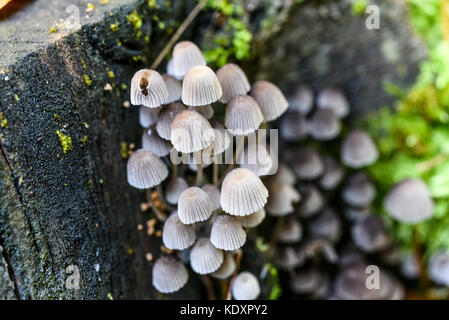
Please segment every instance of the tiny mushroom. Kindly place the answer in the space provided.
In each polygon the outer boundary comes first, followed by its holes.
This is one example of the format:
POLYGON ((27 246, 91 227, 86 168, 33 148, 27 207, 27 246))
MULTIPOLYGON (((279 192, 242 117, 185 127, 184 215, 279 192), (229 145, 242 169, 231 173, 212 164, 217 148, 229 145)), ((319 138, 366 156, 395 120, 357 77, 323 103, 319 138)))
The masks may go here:
POLYGON ((160 74, 156 71, 148 69, 143 69, 136 72, 133 77, 131 81, 131 104, 136 105, 142 105, 146 107, 155 108, 160 106, 165 103, 168 97, 168 92, 165 84, 163 79, 160 74))
POLYGON ((147 150, 140 149, 133 152, 128 159, 127 168, 127 173, 128 183, 132 186, 139 189, 147 189, 158 185, 168 177, 168 170, 165 164, 154 154, 147 150))
POLYGON ((232 296, 237 300, 255 300, 259 296, 260 292, 260 288, 259 283, 256 277, 250 272, 244 271, 237 275, 232 283, 232 296))

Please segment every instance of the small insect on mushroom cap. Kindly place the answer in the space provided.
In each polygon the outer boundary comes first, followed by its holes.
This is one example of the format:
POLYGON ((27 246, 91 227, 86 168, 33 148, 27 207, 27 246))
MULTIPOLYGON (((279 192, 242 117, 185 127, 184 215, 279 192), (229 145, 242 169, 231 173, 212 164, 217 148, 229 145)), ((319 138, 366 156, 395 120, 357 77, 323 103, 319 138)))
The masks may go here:
POLYGON ((175 78, 174 77, 167 74, 163 74, 162 77, 166 86, 168 94, 167 100, 166 100, 164 104, 167 104, 178 101, 181 99, 182 90, 181 83, 175 78))
POLYGON ((364 167, 372 164, 377 161, 379 154, 376 146, 374 142, 370 136, 366 133, 360 130, 355 130, 346 136, 343 142, 341 149, 341 155, 343 163, 348 166, 355 169, 364 167))
POLYGON ((127 173, 128 183, 132 186, 139 189, 144 189, 151 188, 160 184, 168 175, 168 170, 165 164, 156 156, 148 150, 139 149, 133 152, 128 159, 127 168, 127 173))
POLYGON ((216 218, 212 226, 210 239, 212 244, 217 248, 223 250, 230 251, 238 249, 243 246, 246 240, 246 234, 241 225, 237 222, 236 218, 225 214, 226 215, 221 215, 216 218))
POLYGON ((205 191, 198 187, 189 187, 181 193, 178 203, 178 214, 181 221, 185 224, 191 224, 209 219, 213 211, 213 204, 209 197, 205 191))
POLYGON ((233 274, 236 269, 236 263, 232 254, 233 253, 225 253, 224 258, 224 260, 221 266, 218 270, 211 274, 212 277, 218 279, 223 280, 228 278, 233 274))
POLYGON ((131 81, 131 104, 136 105, 142 105, 146 107, 155 108, 160 106, 165 103, 168 97, 168 92, 165 84, 163 79, 160 74, 156 71, 148 69, 143 69, 136 72, 133 77, 131 81))
POLYGON ((162 239, 164 244, 168 249, 177 250, 183 250, 191 246, 195 242, 196 236, 195 228, 191 225, 187 225, 183 224, 179 218, 178 214, 176 213, 171 214, 169 218, 165 221, 162 235, 162 239))
POLYGON ((221 193, 221 201, 220 199, 221 206, 225 212, 232 215, 241 216, 249 215, 265 206, 268 196, 268 191, 258 176, 248 169, 241 168, 237 168, 228 173, 223 181, 221 193))
POLYGON ((223 94, 220 100, 223 103, 227 103, 234 97, 238 95, 246 95, 250 91, 251 87, 245 74, 239 66, 235 64, 229 63, 221 67, 217 72, 217 76, 220 82, 221 86, 223 90, 223 94))
POLYGON ((173 52, 172 62, 169 66, 169 73, 180 79, 192 68, 196 66, 206 66, 206 61, 201 51, 195 43, 188 41, 182 41, 177 43, 174 47, 173 52))
POLYGON ((317 98, 317 107, 320 109, 329 109, 333 111, 337 117, 342 118, 346 117, 349 113, 350 109, 349 104, 345 96, 341 91, 334 88, 326 88, 320 92, 317 98))
POLYGON ((183 79, 182 90, 182 101, 185 105, 192 106, 204 106, 216 102, 222 95, 222 89, 219 80, 213 70, 206 66, 196 66, 189 70, 183 79))
POLYGON ((258 81, 252 85, 250 94, 257 102, 261 110, 264 117, 265 121, 272 121, 278 118, 287 110, 288 106, 288 102, 287 100, 279 88, 272 83, 267 81, 258 81))
POLYGON ((225 115, 225 125, 231 134, 236 135, 247 135, 253 132, 258 129, 260 125, 263 121, 263 115, 258 104, 253 98, 247 95, 239 95, 241 96, 236 96, 231 99, 226 108, 225 115))
POLYGON ((255 300, 260 294, 260 286, 258 281, 256 277, 250 272, 245 271, 238 274, 234 280, 232 284, 232 296, 237 300, 255 300))
POLYGON ((188 280, 188 272, 186 268, 183 263, 176 258, 171 256, 161 256, 155 263, 153 267, 152 278, 153 285, 159 292, 164 293, 170 293, 175 292, 182 288, 186 284, 188 280))
POLYGON ((222 264, 224 259, 223 251, 220 250, 214 247, 208 238, 199 238, 194 246, 191 251, 190 256, 190 263, 193 271, 199 274, 208 274, 217 271, 222 264))

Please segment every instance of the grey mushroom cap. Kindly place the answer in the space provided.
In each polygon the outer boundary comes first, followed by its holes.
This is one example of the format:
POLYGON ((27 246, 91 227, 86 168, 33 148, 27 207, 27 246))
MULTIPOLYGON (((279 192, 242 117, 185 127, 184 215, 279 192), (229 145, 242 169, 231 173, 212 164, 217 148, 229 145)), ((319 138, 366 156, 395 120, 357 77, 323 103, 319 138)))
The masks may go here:
POLYGON ((268 213, 272 216, 285 216, 295 211, 294 204, 301 200, 301 195, 295 188, 288 184, 277 183, 269 181, 268 184, 269 195, 266 207, 268 213))
POLYGON ((169 73, 174 75, 179 79, 183 77, 188 71, 194 67, 199 66, 206 66, 206 61, 201 51, 196 44, 190 41, 181 41, 176 44, 173 49, 172 65, 169 73))
POLYGON ((258 81, 252 85, 250 94, 257 102, 261 110, 264 117, 265 121, 272 121, 278 118, 287 110, 288 106, 288 102, 279 88, 272 83, 267 81, 258 81))
POLYGON ((176 205, 182 192, 188 188, 189 186, 185 180, 185 179, 181 177, 176 177, 178 178, 171 179, 167 185, 165 194, 166 200, 169 204, 176 205))
POLYGON ((265 206, 268 196, 268 191, 258 176, 248 169, 241 168, 237 168, 228 173, 222 183, 221 196, 221 201, 220 199, 221 206, 226 213, 237 216, 242 216, 249 215, 265 206))
POLYGON ((127 168, 127 175, 128 183, 132 186, 139 189, 144 189, 151 188, 160 184, 168 175, 168 170, 165 164, 156 156, 148 150, 139 149, 133 152, 128 159, 127 168))
POLYGON ((141 105, 152 108, 156 108, 164 104, 168 96, 168 92, 162 77, 157 71, 148 69, 143 69, 136 72, 133 77, 131 81, 131 105, 141 105))
POLYGON ((203 151, 203 152, 212 156, 216 156, 221 154, 227 150, 231 145, 232 138, 228 131, 217 121, 213 121, 212 126, 214 130, 215 135, 215 139, 212 144, 203 151))
POLYGON ((259 176, 263 176, 271 174, 273 170, 274 163, 270 153, 264 143, 253 142, 252 144, 250 141, 238 158, 237 161, 241 168, 245 168, 250 170, 259 176))
POLYGON ((140 125, 144 128, 147 128, 157 123, 159 117, 159 113, 161 109, 160 107, 156 108, 149 108, 144 106, 140 106, 142 107, 139 107, 139 121, 140 125))
POLYGON ((189 70, 183 79, 182 90, 182 101, 185 105, 192 106, 204 106, 216 102, 222 95, 222 89, 219 80, 213 70, 206 66, 196 66, 189 70))
POLYGON ((332 208, 327 207, 317 216, 310 221, 308 225, 308 229, 311 235, 318 238, 324 238, 329 240, 330 242, 335 243, 340 239, 342 231, 342 227, 340 218, 332 208))
POLYGON ((364 207, 358 208, 349 206, 345 206, 344 210, 343 211, 345 217, 350 221, 354 222, 363 218, 373 213, 373 209, 370 207, 364 207))
POLYGON ((345 96, 341 91, 334 88, 326 88, 320 92, 317 98, 317 107, 320 109, 329 109, 333 111, 338 118, 343 118, 347 116, 350 110, 348 101, 345 96))
POLYGON ((449 286, 449 256, 446 250, 440 250, 433 254, 433 255, 430 259, 428 266, 428 274, 431 279, 436 283, 440 285, 449 286))
POLYGON ((294 186, 295 185, 297 180, 296 176, 292 170, 286 165, 282 163, 278 164, 278 168, 277 172, 273 175, 271 179, 275 182, 278 183, 288 184, 292 186, 294 186))
POLYGON ((192 268, 196 273, 201 274, 208 274, 217 271, 222 264, 224 259, 224 256, 222 251, 214 247, 208 238, 199 238, 196 243, 191 250, 190 255, 190 263, 192 268))
POLYGON ((341 150, 341 154, 342 162, 349 167, 356 169, 371 165, 378 160, 379 154, 376 146, 374 142, 370 136, 366 133, 360 130, 355 130, 348 134, 345 138, 342 144, 341 150))
POLYGON ((391 242, 391 238, 389 236, 385 225, 381 217, 375 214, 371 214, 359 220, 353 225, 351 230, 352 238, 355 244, 362 250, 367 253, 378 252, 385 249, 390 246, 391 242))
POLYGON ((300 84, 294 88, 294 89, 288 100, 289 100, 290 109, 298 112, 304 115, 308 114, 311 110, 313 106, 314 99, 314 95, 313 91, 310 87, 300 84))
POLYGON ((166 140, 171 140, 171 129, 173 120, 177 114, 181 112, 185 109, 183 105, 175 102, 165 106, 161 110, 159 114, 159 118, 157 122, 156 129, 160 137, 166 140))
POLYGON ((237 220, 243 227, 247 228, 251 228, 255 227, 261 223, 262 223, 265 218, 266 214, 265 210, 262 208, 249 215, 245 216, 239 216, 238 215, 237 220))
POLYGON ((216 186, 212 184, 207 184, 203 186, 202 185, 203 192, 204 190, 209 197, 213 205, 213 210, 216 210, 220 208, 220 203, 221 193, 217 186, 216 186))
POLYGON ((192 224, 196 222, 200 222, 209 219, 213 211, 213 204, 209 197, 205 191, 198 187, 189 187, 181 193, 178 203, 178 214, 181 221, 185 224, 192 224))
POLYGON ((300 141, 307 137, 308 127, 307 122, 305 116, 300 113, 296 111, 287 111, 281 118, 281 122, 279 127, 281 136, 284 140, 294 142, 300 141))
POLYGON ((291 244, 301 242, 303 235, 303 231, 301 223, 296 218, 292 216, 288 216, 282 220, 279 230, 278 238, 279 242, 287 244, 291 244))
POLYGON ((384 203, 385 208, 389 215, 400 222, 412 224, 427 220, 432 217, 434 206, 430 191, 426 185, 422 180, 414 178, 403 180, 395 185, 389 192, 386 197, 384 203))
POLYGON ((166 68, 166 73, 171 76, 178 80, 182 80, 183 76, 184 75, 176 75, 174 71, 173 62, 173 58, 170 58, 167 63, 166 68))
POLYGON ((215 113, 213 108, 209 103, 208 105, 198 106, 188 106, 189 111, 190 110, 194 110, 198 112, 207 119, 211 119, 214 115, 214 113, 215 113))
POLYGON ((297 149, 296 156, 296 160, 293 165, 293 169, 297 176, 301 180, 313 180, 319 177, 323 174, 324 170, 324 165, 318 153, 313 149, 309 147, 304 147, 297 149))
POLYGON ((235 278, 232 284, 232 289, 231 287, 232 295, 235 300, 255 300, 260 294, 260 286, 258 281, 256 277, 250 272, 245 271, 238 274, 235 278))
POLYGON ((224 103, 228 103, 232 98, 238 95, 246 95, 250 91, 251 87, 245 74, 241 68, 237 64, 228 63, 223 66, 217 70, 217 76, 220 82, 221 86, 223 90, 223 94, 221 98, 220 97, 220 102, 224 103))
POLYGON ((253 132, 258 129, 260 125, 263 121, 263 116, 259 106, 255 100, 251 97, 247 95, 241 96, 236 96, 227 104, 225 114, 225 125, 229 132, 234 135, 247 135, 253 132))
POLYGON ((158 157, 162 157, 167 156, 170 152, 172 147, 170 143, 160 137, 154 127, 151 127, 143 131, 142 140, 142 149, 150 151, 158 157))
POLYGON ((325 168, 324 174, 320 177, 319 184, 323 190, 333 190, 339 185, 343 178, 344 174, 344 169, 333 157, 329 156, 325 156, 323 159, 323 163, 325 168))
POLYGON ((298 259, 303 262, 309 258, 313 258, 322 257, 329 263, 334 264, 338 262, 338 255, 334 247, 329 240, 322 238, 312 238, 307 239, 303 241, 297 252, 298 259))
POLYGON ((311 295, 320 289, 324 281, 327 281, 326 276, 322 271, 315 268, 306 268, 294 273, 293 277, 291 278, 290 287, 292 291, 296 294, 301 295, 311 295))
POLYGON ((304 259, 300 258, 300 257, 294 247, 290 246, 282 246, 276 248, 274 261, 278 268, 285 271, 294 269, 295 268, 303 264, 304 263, 304 259))
POLYGON ((214 222, 211 229, 211 234, 210 238, 211 242, 216 248, 228 251, 236 250, 243 246, 246 240, 246 234, 242 227, 238 222, 235 217, 230 216, 225 214, 217 217, 214 222))
POLYGON ((316 140, 321 141, 326 141, 334 139, 338 137, 341 131, 341 124, 339 118, 335 115, 333 111, 328 109, 317 109, 313 114, 308 124, 308 132, 311 137, 316 140))
POLYGON ((224 258, 224 260, 221 266, 218 270, 211 274, 212 277, 217 279, 224 280, 232 276, 232 275, 236 269, 236 263, 232 254, 228 252, 229 253, 225 253, 224 258))
POLYGON ((302 195, 302 199, 297 209, 297 214, 302 218, 309 218, 317 214, 323 208, 325 204, 325 200, 322 194, 319 189, 312 185, 302 185, 299 190, 301 195, 302 195))
MULTIPOLYGON (((402 276, 407 279, 414 280, 419 278, 420 274, 420 267, 419 262, 416 256, 410 252, 408 252, 403 258, 400 267, 400 271, 402 276)), ((447 279, 446 285, 449 285, 449 275, 447 279)), ((449 267, 448 269, 448 276, 449 274, 449 267)))
POLYGON ((166 74, 165 73, 162 77, 166 86, 168 94, 168 96, 164 104, 167 104, 172 103, 181 99, 182 90, 181 83, 174 77, 170 75, 166 74))
POLYGON ((196 238, 196 233, 194 227, 191 225, 186 225, 181 222, 177 213, 175 213, 170 215, 166 221, 165 221, 162 235, 162 239, 164 244, 168 249, 177 250, 183 250, 191 246, 195 242, 196 238))
POLYGON ((182 288, 186 284, 188 280, 188 272, 186 268, 183 263, 174 257, 170 256, 161 256, 155 263, 153 267, 152 276, 152 281, 153 285, 159 292, 164 293, 170 293, 175 292, 182 288))
POLYGON ((348 180, 344 187, 342 196, 344 201, 348 204, 355 207, 368 207, 372 202, 376 194, 376 191, 374 186, 366 174, 361 172, 350 175, 348 180))

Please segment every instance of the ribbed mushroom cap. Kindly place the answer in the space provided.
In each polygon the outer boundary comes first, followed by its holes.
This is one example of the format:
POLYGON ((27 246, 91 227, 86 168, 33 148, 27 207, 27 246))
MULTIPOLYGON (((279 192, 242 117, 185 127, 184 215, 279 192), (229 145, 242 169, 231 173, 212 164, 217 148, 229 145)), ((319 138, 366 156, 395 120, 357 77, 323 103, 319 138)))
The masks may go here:
POLYGON ((345 217, 349 220, 354 222, 364 218, 365 217, 373 213, 373 211, 371 207, 358 208, 349 206, 346 206, 343 212, 345 217))
POLYGON ((187 282, 188 278, 188 272, 186 268, 183 263, 174 257, 170 256, 161 256, 154 264, 152 274, 152 279, 153 285, 159 292, 164 293, 170 293, 175 292, 182 288, 187 282))
POLYGON ((133 77, 131 81, 131 104, 136 105, 142 105, 146 107, 155 108, 160 106, 166 102, 168 96, 168 92, 162 77, 158 72, 153 70, 147 69, 143 69, 136 72, 133 77))
POLYGON ((256 101, 251 97, 247 95, 241 96, 234 96, 228 104, 226 108, 225 115, 225 125, 231 134, 236 135, 247 135, 253 132, 258 129, 260 125, 263 121, 263 116, 261 110, 258 105, 256 101))
POLYGON ((212 126, 214 130, 215 134, 215 139, 213 143, 202 152, 207 152, 211 155, 218 155, 224 152, 230 147, 232 139, 231 135, 228 132, 218 121, 213 121, 212 126))
POLYGON ((139 121, 140 125, 144 128, 147 128, 151 126, 157 122, 159 117, 159 113, 161 109, 160 107, 156 108, 150 108, 142 106, 140 107, 139 108, 139 121))
POLYGON ((221 86, 223 90, 223 94, 221 98, 220 97, 220 102, 224 103, 228 103, 232 98, 238 95, 246 95, 250 91, 251 87, 245 74, 239 66, 235 64, 230 63, 226 64, 217 70, 217 76, 220 82, 221 86))
POLYGON ((356 263, 345 268, 338 274, 334 284, 334 294, 337 299, 346 300, 380 300, 403 299, 403 291, 402 287, 396 278, 395 278, 385 270, 380 270, 379 285, 379 289, 370 289, 367 285, 367 278, 370 274, 366 272, 367 265, 362 263, 356 263))
POLYGON ((278 237, 279 242, 286 243, 296 243, 300 242, 303 236, 303 231, 302 227, 300 223, 296 218, 292 216, 289 216, 283 219, 280 225, 278 237))
POLYGON ((221 206, 225 212, 232 215, 241 216, 249 215, 263 207, 266 204, 268 196, 268 191, 258 176, 248 169, 241 168, 237 168, 228 173, 223 181, 221 193, 221 201, 220 199, 221 206))
POLYGON ((294 212, 294 204, 300 201, 301 196, 294 187, 288 184, 277 183, 269 182, 268 185, 269 194, 268 201, 266 207, 268 213, 272 216, 284 216, 293 212, 294 212))
POLYGON ((214 110, 211 105, 205 105, 203 106, 189 106, 188 109, 190 110, 194 110, 198 112, 207 119, 211 119, 214 115, 214 110))
POLYGON ((315 186, 311 185, 305 185, 300 187, 299 191, 302 196, 302 199, 298 207, 297 214, 298 212, 299 217, 304 218, 308 218, 313 216, 319 212, 324 207, 325 203, 323 196, 319 190, 315 186))
POLYGON ((158 157, 162 157, 167 156, 170 152, 171 148, 171 144, 167 141, 162 139, 158 134, 154 126, 144 130, 142 137, 142 149, 150 151, 158 157))
POLYGON ((323 157, 323 162, 325 169, 324 173, 321 177, 319 181, 320 186, 324 190, 333 190, 339 185, 343 178, 344 173, 344 169, 342 167, 334 158, 330 156, 323 157))
POLYGON ((168 183, 166 187, 165 196, 166 200, 169 204, 176 205, 182 192, 185 190, 189 187, 187 183, 184 178, 180 177, 172 179, 168 182, 168 183))
POLYGON ((321 141, 326 141, 331 140, 339 136, 341 129, 341 124, 339 119, 335 115, 333 111, 328 109, 317 109, 313 114, 308 124, 308 131, 311 137, 316 140, 321 141))
POLYGON ((307 136, 307 122, 305 116, 300 113, 296 111, 288 111, 281 117, 281 122, 279 128, 281 137, 286 141, 291 141, 293 142, 300 141, 307 136))
POLYGON ((207 220, 211 216, 213 209, 213 204, 211 200, 205 191, 198 187, 189 187, 183 191, 179 197, 178 204, 178 214, 181 221, 185 224, 191 224, 193 223, 207 220))
POLYGON ((206 66, 196 66, 189 70, 183 79, 182 90, 182 99, 183 103, 189 106, 201 106, 210 104, 216 102, 222 95, 222 89, 219 80, 213 70, 206 66))
POLYGON ((235 300, 255 300, 259 296, 260 292, 260 288, 259 283, 256 277, 250 272, 245 271, 238 274, 235 278, 232 284, 232 295, 235 300))
POLYGON ((293 165, 293 169, 300 180, 312 180, 317 178, 324 173, 324 165, 318 153, 313 149, 309 147, 303 147, 296 150, 296 160, 293 165))
POLYGON ((199 166, 200 164, 203 169, 208 167, 209 166, 213 163, 213 159, 208 153, 209 148, 206 148, 206 149, 189 154, 188 161, 188 168, 194 172, 197 172, 198 168, 198 164, 199 166))
POLYGON ((278 268, 282 270, 290 270, 295 268, 303 264, 304 260, 301 259, 298 255, 295 249, 291 246, 282 246, 276 248, 274 261, 278 268))
POLYGON ((346 136, 342 144, 341 151, 341 155, 343 163, 348 166, 355 169, 364 167, 372 164, 377 161, 379 155, 377 148, 372 139, 368 134, 359 130, 355 130, 357 131, 353 131, 346 136))
POLYGON ((182 223, 176 211, 174 213, 170 215, 164 224, 162 236, 163 243, 168 249, 179 250, 183 250, 191 246, 195 242, 196 236, 195 228, 191 225, 186 225, 182 223))
POLYGON ((251 228, 255 227, 261 223, 264 219, 266 215, 265 210, 262 208, 249 215, 245 216, 240 216, 236 217, 238 222, 244 227, 247 228, 251 228))
POLYGON ((342 228, 341 221, 339 217, 333 209, 327 207, 316 217, 311 220, 308 225, 308 229, 311 235, 318 238, 324 238, 334 243, 335 243, 339 240, 342 232, 342 228))
POLYGON ((307 86, 300 84, 295 87, 293 91, 288 100, 289 100, 290 109, 298 112, 304 115, 308 114, 313 107, 314 95, 312 89, 307 86))
POLYGON ((319 289, 322 284, 325 280, 325 276, 323 272, 314 268, 309 267, 298 272, 295 272, 293 277, 291 278, 290 285, 291 290, 296 294, 301 295, 308 295, 312 294, 319 289))
POLYGON ((160 137, 166 140, 171 140, 171 129, 173 120, 176 115, 181 112, 185 110, 182 104, 178 103, 172 103, 162 108, 159 114, 159 118, 157 122, 156 129, 160 137))
POLYGON ((384 203, 385 208, 391 217, 399 221, 406 223, 417 223, 429 219, 433 213, 433 201, 429 189, 423 181, 415 178, 403 180, 395 185, 389 192, 386 197, 384 203))
POLYGON ((232 254, 228 252, 224 254, 224 260, 221 266, 218 270, 211 274, 212 277, 218 279, 223 280, 228 278, 233 274, 236 269, 236 264, 232 254))
POLYGON ((327 88, 320 92, 317 98, 317 107, 321 109, 329 109, 333 111, 337 117, 342 118, 346 117, 349 113, 349 104, 346 98, 342 92, 336 89, 332 88, 327 88))
POLYGON ((144 189, 151 188, 160 184, 168 175, 168 170, 165 164, 156 156, 148 150, 139 149, 133 152, 130 156, 127 163, 127 175, 128 183, 132 186, 139 189, 144 189))
POLYGON ((292 170, 286 165, 282 163, 281 162, 278 166, 278 170, 277 170, 276 174, 271 177, 271 180, 277 183, 288 184, 292 186, 294 186, 296 183, 297 178, 296 177, 292 170))
POLYGON ((181 83, 174 77, 170 75, 166 74, 165 73, 162 77, 166 86, 167 90, 168 96, 164 104, 168 104, 173 102, 178 101, 181 99, 182 90, 181 83))
POLYGON ((241 247, 245 243, 246 239, 246 234, 241 225, 237 222, 236 218, 228 215, 219 215, 215 220, 212 226, 211 230, 211 234, 210 238, 211 242, 216 248, 224 250, 229 251, 235 250, 241 247))
POLYGON ((222 264, 224 259, 224 256, 222 251, 214 247, 208 238, 199 238, 196 243, 193 247, 190 254, 190 263, 192 268, 196 273, 201 274, 208 274, 217 271, 222 264))
POLYGON ((206 61, 200 50, 197 45, 192 42, 188 41, 181 41, 174 46, 172 60, 173 58, 172 67, 172 71, 175 76, 181 78, 191 69, 196 66, 206 66, 206 61))
POLYGON ((259 176, 268 175, 272 173, 273 165, 273 160, 267 148, 264 144, 255 142, 253 143, 248 143, 248 144, 240 155, 237 162, 241 168, 245 168, 250 170, 259 176))
POLYGON ((205 191, 211 201, 213 205, 213 210, 216 210, 220 208, 220 201, 221 195, 220 191, 217 186, 216 186, 212 184, 207 184, 203 186, 202 187, 203 191, 205 191))
POLYGON ((351 230, 352 238, 355 244, 362 250, 367 253, 378 252, 387 248, 391 243, 391 239, 388 234, 386 227, 381 217, 375 214, 371 214, 359 220, 353 225, 351 230))
POLYGON ((348 204, 355 207, 367 207, 371 204, 374 199, 376 192, 375 188, 366 174, 362 172, 360 172, 351 175, 348 180, 344 187, 342 196, 344 201, 348 204))
POLYGON ((449 256, 446 250, 439 250, 432 256, 429 262, 428 269, 428 274, 431 279, 436 283, 440 285, 449 286, 449 256))
POLYGON ((183 76, 184 75, 180 76, 175 74, 173 69, 173 60, 172 58, 168 60, 166 67, 166 73, 171 76, 178 80, 182 80, 183 76))
POLYGON ((286 111, 288 106, 288 102, 279 88, 270 82, 266 81, 258 81, 252 85, 250 94, 257 102, 261 110, 264 117, 265 121, 270 121, 274 120, 278 118, 286 111))
POLYGON ((176 115, 172 122, 171 137, 171 141, 176 150, 185 153, 190 153, 202 150, 211 145, 215 138, 215 133, 210 124, 200 113, 192 110, 184 110, 176 115))

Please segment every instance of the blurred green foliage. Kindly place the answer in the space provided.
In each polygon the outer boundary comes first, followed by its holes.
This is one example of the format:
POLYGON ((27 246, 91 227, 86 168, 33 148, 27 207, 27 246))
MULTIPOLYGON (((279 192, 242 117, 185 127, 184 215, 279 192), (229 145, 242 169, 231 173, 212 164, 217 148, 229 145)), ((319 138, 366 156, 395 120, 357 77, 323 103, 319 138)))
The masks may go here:
POLYGON ((412 24, 425 41, 429 51, 428 58, 420 65, 420 74, 414 87, 408 92, 403 92, 393 85, 388 85, 386 89, 398 97, 399 101, 395 109, 385 108, 363 120, 361 124, 376 138, 380 153, 380 160, 368 169, 379 190, 377 208, 383 215, 394 236, 403 249, 419 248, 426 259, 434 252, 441 248, 449 249, 449 44, 444 40, 441 19, 441 0, 408 0, 410 17, 412 24), (414 225, 399 223, 388 217, 383 207, 383 197, 396 182, 408 177, 420 177, 426 182, 435 201, 434 216, 427 221, 414 225))

